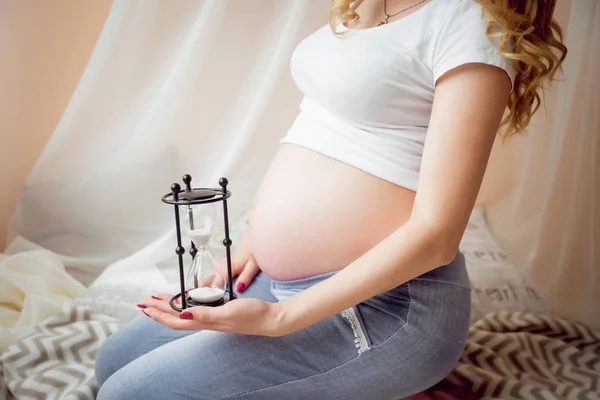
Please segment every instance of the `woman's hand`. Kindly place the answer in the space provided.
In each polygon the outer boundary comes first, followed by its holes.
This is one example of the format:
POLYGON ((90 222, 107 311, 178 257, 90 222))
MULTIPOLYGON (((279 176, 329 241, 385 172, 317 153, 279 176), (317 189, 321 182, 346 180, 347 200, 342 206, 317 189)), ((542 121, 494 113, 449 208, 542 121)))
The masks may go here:
MULTIPOLYGON (((239 293, 242 293, 250 284, 260 270, 253 255, 250 247, 248 233, 246 233, 243 237, 240 243, 236 248, 231 257, 232 276, 233 278, 238 277, 235 290, 239 293)), ((224 277, 227 277, 227 267, 226 260, 222 261, 220 266, 224 277)))
POLYGON ((180 313, 172 309, 168 302, 172 296, 168 294, 162 293, 145 300, 138 305, 147 316, 164 325, 176 330, 210 330, 250 335, 273 336, 280 336, 291 332, 286 329, 284 321, 284 314, 278 303, 271 303, 256 299, 237 299, 217 307, 207 307, 203 306, 187 308, 180 313))
MULTIPOLYGON (((279 303, 271 303, 256 299, 245 298, 233 300, 219 307, 207 307, 201 306, 188 308, 181 312, 173 310, 169 303, 173 295, 162 293, 141 301, 138 305, 147 316, 164 325, 177 330, 210 330, 243 334, 267 336, 279 336, 292 332, 285 328, 283 321, 284 314, 279 303)), ((247 235, 245 235, 240 244, 232 255, 232 276, 237 278, 236 291, 241 293, 247 288, 260 270, 251 252, 247 235)), ((226 261, 223 261, 220 266, 225 277, 226 275, 226 261)))

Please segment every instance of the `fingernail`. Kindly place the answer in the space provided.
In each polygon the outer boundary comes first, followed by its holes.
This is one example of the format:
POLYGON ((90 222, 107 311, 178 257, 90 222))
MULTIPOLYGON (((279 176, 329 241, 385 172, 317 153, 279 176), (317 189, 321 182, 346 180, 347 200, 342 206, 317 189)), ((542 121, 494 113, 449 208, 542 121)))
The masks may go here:
POLYGON ((137 307, 141 309, 143 309, 147 308, 147 306, 142 304, 137 304, 137 307))
POLYGON ((193 314, 189 312, 185 311, 184 311, 179 314, 180 319, 184 319, 189 320, 193 319, 193 314))
POLYGON ((156 296, 152 295, 151 297, 156 300, 160 300, 162 299, 156 296))
POLYGON ((142 309, 143 314, 149 317, 151 316, 149 314, 148 315, 146 311, 142 309))
POLYGON ((245 290, 246 286, 246 284, 241 282, 239 282, 236 287, 236 290, 241 293, 242 292, 245 290))

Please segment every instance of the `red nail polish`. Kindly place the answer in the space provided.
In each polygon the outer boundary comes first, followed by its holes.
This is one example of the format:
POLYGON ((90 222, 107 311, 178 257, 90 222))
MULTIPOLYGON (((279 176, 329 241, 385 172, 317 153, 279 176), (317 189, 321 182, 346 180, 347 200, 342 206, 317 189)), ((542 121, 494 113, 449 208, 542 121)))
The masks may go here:
POLYGON ((142 304, 137 304, 137 307, 141 309, 143 309, 147 308, 147 306, 142 304))
POLYGON ((146 311, 142 309, 143 314, 149 317, 150 317, 150 315, 146 313, 146 311))
POLYGON ((241 282, 239 282, 236 287, 236 290, 241 293, 242 292, 245 290, 246 286, 246 284, 241 282))
POLYGON ((189 320, 193 319, 193 314, 189 312, 184 311, 179 314, 180 319, 184 319, 189 320))
POLYGON ((150 297, 156 300, 160 300, 162 299, 156 296, 153 295, 150 297))

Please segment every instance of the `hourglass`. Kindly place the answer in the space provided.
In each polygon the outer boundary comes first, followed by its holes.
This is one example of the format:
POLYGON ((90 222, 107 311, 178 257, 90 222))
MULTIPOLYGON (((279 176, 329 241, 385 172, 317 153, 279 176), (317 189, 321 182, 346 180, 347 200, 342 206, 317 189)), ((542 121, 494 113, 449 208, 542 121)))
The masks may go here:
POLYGON ((191 188, 192 177, 187 173, 182 179, 185 185, 185 190, 177 183, 171 184, 171 192, 162 197, 163 202, 174 206, 177 244, 175 251, 178 257, 180 285, 180 292, 171 298, 170 305, 175 311, 181 311, 189 306, 218 306, 236 298, 233 288, 231 265, 231 253, 230 249, 232 242, 229 236, 229 228, 227 200, 232 194, 227 189, 228 180, 222 177, 219 181, 220 189, 200 188, 191 188), (225 237, 222 242, 225 247, 227 272, 225 277, 208 248, 209 242, 214 233, 214 227, 217 220, 216 202, 222 202, 225 237), (182 209, 188 212, 189 230, 187 234, 190 240, 190 250, 191 261, 186 274, 184 264, 185 247, 182 242, 182 234, 180 213, 182 209), (199 216, 200 224, 195 224, 194 220, 199 216), (197 208, 201 208, 198 213, 195 212, 197 208))

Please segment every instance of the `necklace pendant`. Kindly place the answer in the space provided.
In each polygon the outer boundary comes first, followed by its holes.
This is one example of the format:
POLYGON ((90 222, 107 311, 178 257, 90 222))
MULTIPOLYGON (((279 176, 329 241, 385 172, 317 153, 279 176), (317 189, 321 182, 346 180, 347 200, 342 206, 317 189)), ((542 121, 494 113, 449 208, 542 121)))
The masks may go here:
POLYGON ((381 26, 388 23, 388 20, 390 16, 386 14, 385 18, 380 21, 377 25, 377 26, 381 26))

